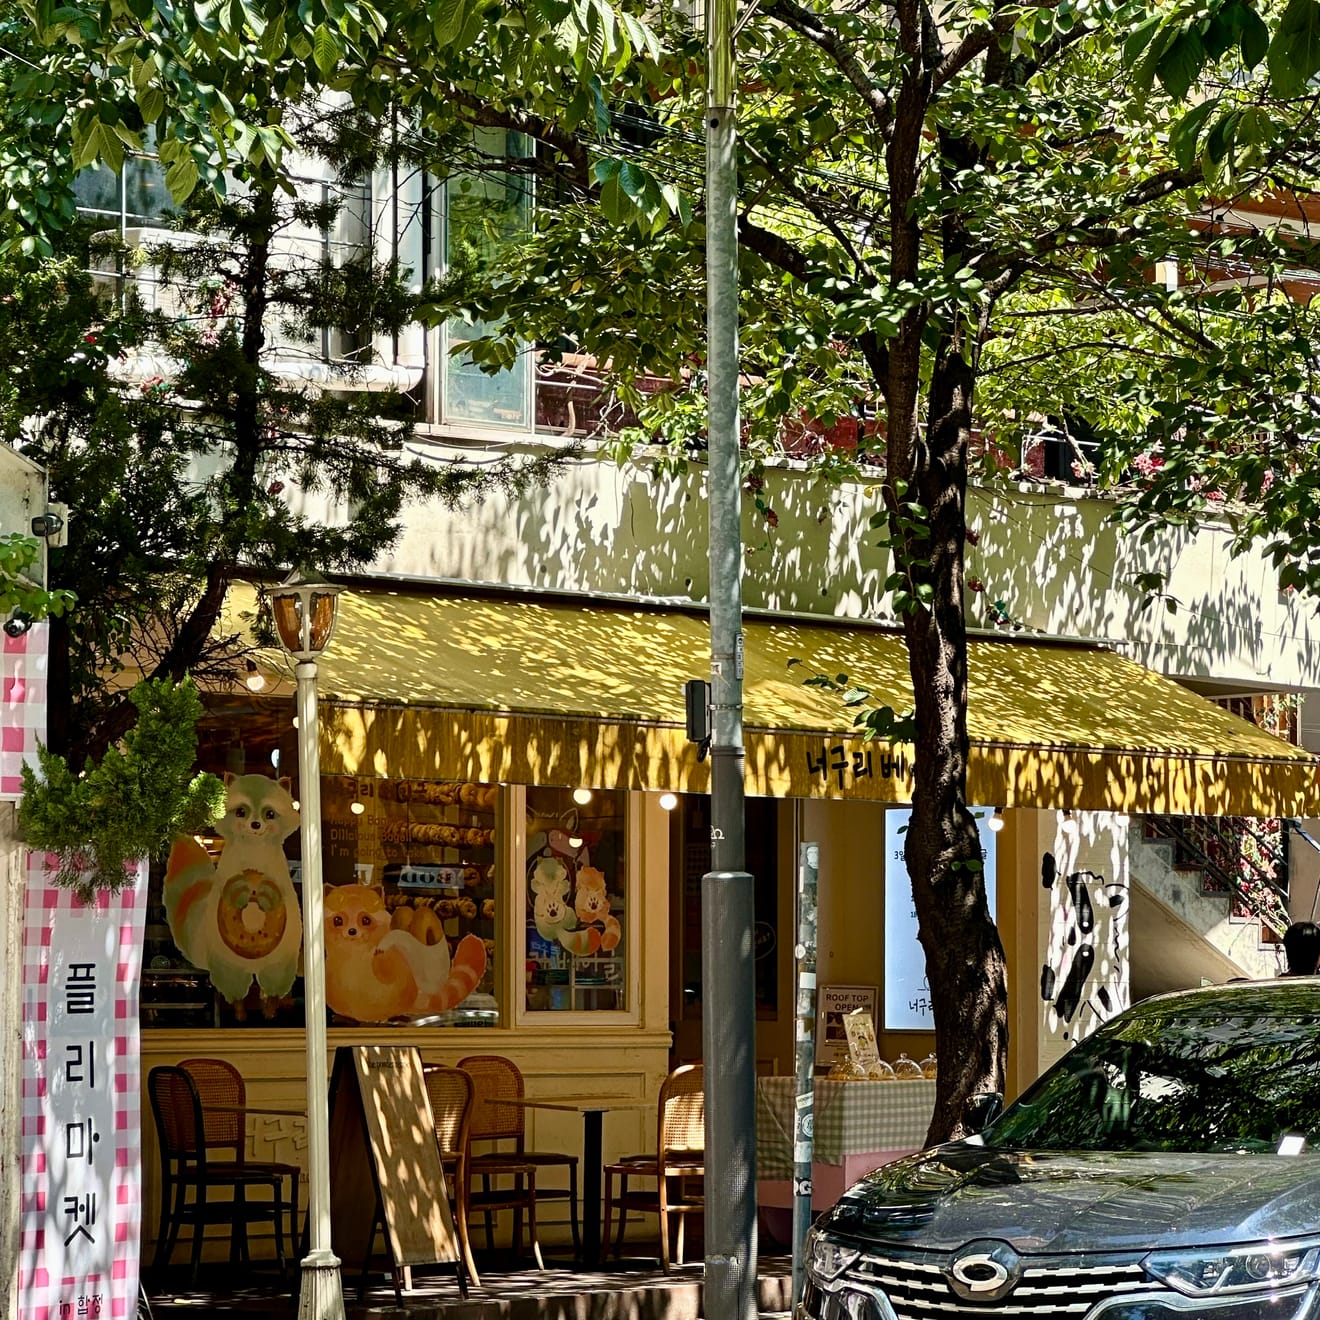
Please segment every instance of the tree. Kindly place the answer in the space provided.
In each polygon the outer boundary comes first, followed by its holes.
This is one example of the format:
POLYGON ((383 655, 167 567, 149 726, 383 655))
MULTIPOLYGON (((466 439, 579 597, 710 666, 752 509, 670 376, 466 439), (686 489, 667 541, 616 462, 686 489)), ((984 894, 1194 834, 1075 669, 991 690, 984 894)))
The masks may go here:
MULTIPOLYGON (((1147 411, 1167 407, 1209 364, 1142 346, 1143 336, 1195 342, 1200 314, 1151 279, 1157 261, 1206 259, 1222 239, 1187 222, 1209 190, 1267 188, 1285 162, 1308 178, 1317 156, 1304 102, 1277 95, 1256 67, 1263 52, 1250 14, 1212 39, 1216 124, 1232 113, 1236 146, 1204 135, 1209 115, 1181 115, 1182 86, 1162 66, 1128 68, 1122 54, 1144 15, 1130 6, 931 4, 910 0, 875 7, 769 0, 747 16, 742 42, 741 173, 742 312, 748 460, 800 445, 813 426, 847 423, 884 469, 876 526, 884 529, 894 565, 888 585, 909 649, 914 711, 875 709, 863 675, 830 676, 871 734, 915 743, 913 814, 905 846, 933 999, 941 1075, 932 1139, 961 1134, 975 1093, 1002 1087, 1007 1034, 1004 956, 985 898, 977 832, 967 808, 966 486, 970 472, 1017 466, 1023 441, 1074 408, 1098 416, 1119 371, 1075 375, 1076 354, 1132 339, 1147 411)), ((670 17, 661 53, 602 75, 591 115, 578 102, 506 82, 496 41, 451 52, 427 89, 406 88, 419 151, 481 123, 527 134, 538 144, 533 164, 547 196, 532 236, 506 250, 491 270, 460 271, 435 290, 435 316, 464 312, 490 328, 471 350, 496 370, 516 339, 573 344, 611 366, 615 385, 642 413, 641 434, 687 455, 701 448, 702 425, 700 39, 670 17), (659 374, 672 380, 668 392, 644 393, 642 378, 659 374)), ((1266 322, 1243 316, 1237 335, 1255 335, 1266 322)))
MULTIPOLYGON (((368 242, 337 258, 305 256, 335 224, 352 190, 308 201, 297 194, 292 151, 275 154, 271 138, 226 120, 225 133, 252 140, 220 170, 226 138, 167 151, 159 133, 196 129, 189 115, 145 94, 145 63, 126 68, 97 90, 97 104, 119 115, 117 140, 144 147, 154 127, 166 176, 188 199, 167 220, 179 237, 111 257, 155 266, 165 309, 149 314, 130 297, 114 306, 83 272, 89 239, 75 227, 49 228, 67 209, 54 195, 68 189, 94 135, 110 168, 125 165, 71 100, 55 141, 68 149, 44 165, 53 203, 39 213, 11 212, 11 254, 0 273, 0 361, 12 369, 0 407, 5 437, 48 469, 52 494, 72 508, 66 548, 51 551, 52 581, 77 595, 81 608, 59 622, 51 668, 68 692, 51 710, 70 714, 68 729, 51 731, 73 765, 116 744, 136 718, 132 702, 108 677, 132 665, 153 679, 232 677, 241 661, 238 642, 215 635, 225 594, 235 576, 284 573, 290 566, 342 572, 365 566, 395 541, 407 502, 433 498, 451 502, 545 478, 552 460, 509 460, 481 467, 436 463, 413 444, 414 402, 395 392, 355 389, 364 363, 350 360, 329 368, 329 388, 312 388, 287 359, 317 357, 322 330, 338 330, 364 344, 407 323, 411 306, 405 271, 376 257, 368 242), (125 380, 125 352, 148 347, 157 370, 125 380), (60 261, 40 261, 41 250, 77 253, 60 261), (179 169, 206 151, 206 169, 179 169), (271 362, 277 340, 285 362, 271 362)), ((351 173, 361 156, 362 123, 345 120, 329 133, 315 103, 295 100, 307 73, 305 58, 271 56, 274 42, 253 50, 218 49, 201 14, 189 67, 195 77, 207 66, 214 95, 231 107, 277 107, 278 143, 331 158, 351 173)), ((82 88, 78 65, 63 49, 49 56, 30 41, 31 62, 12 76, 13 110, 50 98, 53 86, 82 88)), ((185 100, 193 85, 184 80, 172 93, 185 100)))
MULTIPOLYGON (((1141 383, 1129 395, 1133 416, 1155 416, 1177 396, 1188 361, 1210 363, 1160 346, 1195 342, 1200 314, 1167 297, 1149 276, 1157 261, 1204 258, 1219 236, 1189 233, 1188 212, 1208 193, 1266 187, 1284 165, 1309 178, 1316 147, 1294 71, 1307 67, 1293 0, 1272 35, 1242 0, 1173 9, 1101 4, 902 0, 878 6, 771 0, 747 12, 741 42, 743 313, 749 463, 843 421, 884 466, 876 525, 885 529, 895 568, 889 582, 909 647, 915 710, 872 710, 863 675, 841 683, 871 734, 915 741, 914 813, 905 846, 933 994, 941 1073, 933 1138, 962 1132, 973 1093, 1001 1085, 1006 1041, 1004 956, 985 902, 976 831, 966 807, 965 489, 971 470, 1015 464, 1014 447, 1046 423, 1101 413, 1114 370, 1070 376, 1079 354, 1130 341, 1141 383), (1212 84, 1211 110, 1180 109, 1195 79, 1212 84)), ((642 435, 671 442, 679 461, 702 446, 701 39, 668 11, 650 29, 626 6, 541 2, 498 12, 478 4, 355 10, 324 66, 359 109, 402 128, 395 142, 417 161, 443 162, 478 127, 518 134, 536 144, 531 158, 478 160, 478 168, 534 172, 544 200, 532 236, 457 272, 434 292, 432 316, 467 315, 483 332, 467 349, 494 371, 524 342, 574 345, 608 364, 619 393, 642 412, 642 435), (658 374, 673 384, 658 395, 641 385, 658 374)), ((160 19, 113 11, 80 16, 79 36, 149 110, 179 40, 228 55, 270 32, 270 5, 227 6, 182 38, 160 19)), ((175 116, 169 133, 211 168, 217 151, 253 152, 251 100, 175 116)), ((76 136, 88 158, 102 153, 120 121, 98 104, 79 118, 76 136)), ((332 28, 315 4, 298 13, 301 59, 315 58, 317 27, 332 28)), ((42 7, 40 29, 48 36, 70 20, 42 7)))

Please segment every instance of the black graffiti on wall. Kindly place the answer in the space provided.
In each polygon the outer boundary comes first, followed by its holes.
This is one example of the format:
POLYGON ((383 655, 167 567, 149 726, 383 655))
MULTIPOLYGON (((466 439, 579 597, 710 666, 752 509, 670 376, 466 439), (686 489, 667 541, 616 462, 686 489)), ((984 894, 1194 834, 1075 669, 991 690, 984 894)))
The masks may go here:
POLYGON ((1082 1015, 1088 1008, 1087 1027, 1107 1019, 1126 1004, 1126 981, 1121 933, 1126 888, 1093 871, 1080 869, 1059 877, 1053 853, 1045 852, 1042 859, 1042 887, 1051 892, 1050 935, 1046 958, 1042 966, 1040 992, 1042 1001, 1051 1004, 1064 1040, 1075 1037, 1082 1015))

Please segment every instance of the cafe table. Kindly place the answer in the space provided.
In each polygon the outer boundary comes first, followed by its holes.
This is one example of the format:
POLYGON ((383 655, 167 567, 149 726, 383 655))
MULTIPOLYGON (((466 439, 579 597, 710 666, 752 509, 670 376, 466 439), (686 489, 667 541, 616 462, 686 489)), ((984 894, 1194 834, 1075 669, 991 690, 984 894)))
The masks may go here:
POLYGON ((653 1110, 656 1101, 627 1096, 551 1097, 525 1097, 492 1098, 490 1103, 581 1114, 583 1121, 583 1172, 581 1218, 583 1264, 594 1268, 601 1263, 601 1245, 603 1148, 603 1115, 613 1110, 653 1110))
MULTIPOLYGON (((814 1081, 813 1120, 813 1208, 820 1211, 834 1204, 846 1188, 876 1168, 922 1148, 933 1113, 936 1084, 934 1080, 871 1081, 818 1078, 814 1081)), ((797 1087, 796 1076, 771 1076, 757 1079, 757 1197, 759 1206, 773 1210, 791 1209, 793 1202, 793 1120, 797 1087)))

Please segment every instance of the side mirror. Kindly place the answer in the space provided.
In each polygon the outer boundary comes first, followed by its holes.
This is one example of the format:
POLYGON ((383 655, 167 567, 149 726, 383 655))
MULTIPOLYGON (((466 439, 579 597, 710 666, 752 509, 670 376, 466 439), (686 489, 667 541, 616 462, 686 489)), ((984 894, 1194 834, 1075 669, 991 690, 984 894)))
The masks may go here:
POLYGON ((965 1122, 966 1129, 972 1134, 979 1133, 1002 1113, 1004 1108, 1003 1095, 998 1092, 981 1092, 973 1095, 968 1107, 965 1122))

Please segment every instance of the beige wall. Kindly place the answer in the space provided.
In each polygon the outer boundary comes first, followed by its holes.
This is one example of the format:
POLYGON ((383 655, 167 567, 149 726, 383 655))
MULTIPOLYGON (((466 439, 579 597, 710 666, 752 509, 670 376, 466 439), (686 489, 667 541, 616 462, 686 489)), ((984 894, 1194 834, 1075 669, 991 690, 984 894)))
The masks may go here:
MULTIPOLYGON (((973 599, 969 613, 980 622, 986 603, 1001 599, 1015 619, 1049 633, 1106 638, 1135 659, 1173 676, 1213 678, 1247 686, 1320 687, 1320 623, 1307 601, 1277 591, 1273 572, 1258 550, 1234 559, 1227 526, 1161 530, 1148 540, 1124 535, 1109 521, 1110 503, 1056 487, 1007 483, 968 491, 968 519, 981 538, 968 552, 968 572, 984 580, 987 591, 973 599), (1166 571, 1177 609, 1147 608, 1131 583, 1136 572, 1166 571)), ((381 574, 415 579, 441 578, 685 600, 707 599, 705 468, 697 466, 684 476, 654 477, 641 462, 621 466, 589 456, 570 462, 550 486, 452 511, 430 506, 412 508, 397 548, 377 563, 381 574)), ((767 471, 765 497, 780 519, 772 531, 749 505, 744 509, 744 598, 748 607, 843 616, 890 617, 883 589, 889 562, 867 520, 876 507, 874 488, 864 483, 831 484, 799 468, 767 471)), ((436 440, 436 457, 484 455, 481 446, 436 440)))

